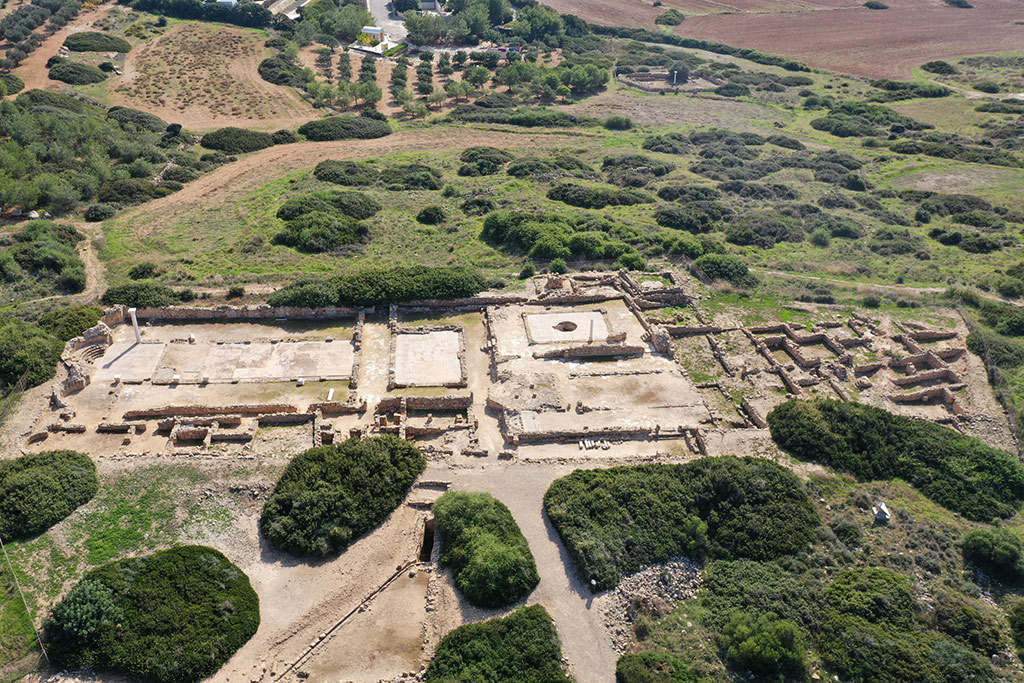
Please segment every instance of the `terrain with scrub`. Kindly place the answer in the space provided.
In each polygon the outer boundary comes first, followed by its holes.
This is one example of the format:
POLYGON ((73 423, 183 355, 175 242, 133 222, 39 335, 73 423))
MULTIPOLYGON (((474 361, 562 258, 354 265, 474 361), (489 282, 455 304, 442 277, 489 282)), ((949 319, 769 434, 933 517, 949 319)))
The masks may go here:
POLYGON ((549 3, 591 24, 528 7, 495 19, 521 56, 487 62, 477 45, 372 59, 334 45, 357 10, 317 0, 299 21, 255 28, 100 5, 69 25, 127 40, 126 52, 72 50, 64 58, 74 73, 105 75, 91 84, 53 79, 52 40, 9 70, 0 117, 0 526, 0 682, 70 670, 61 680, 661 681, 816 680, 1014 681, 1024 679, 1024 474, 1019 445, 1024 423, 1024 80, 1024 34, 1013 0, 972 0, 973 8, 895 0, 884 10, 849 2, 549 3), (139 309, 142 344, 120 308, 96 351, 65 345, 118 305, 139 309), (331 319, 227 319, 226 311, 269 304, 283 311, 333 310, 331 319), (201 320, 160 318, 175 306, 208 310, 201 320), (64 393, 71 363, 91 371, 90 380, 64 393), (188 416, 190 409, 230 405, 239 415, 188 416), (479 296, 485 302, 452 311, 443 300, 479 296), (571 350, 599 346, 609 355, 571 357, 571 350), (651 75, 685 69, 685 84, 651 75), (25 221, 14 206, 50 215, 25 221))

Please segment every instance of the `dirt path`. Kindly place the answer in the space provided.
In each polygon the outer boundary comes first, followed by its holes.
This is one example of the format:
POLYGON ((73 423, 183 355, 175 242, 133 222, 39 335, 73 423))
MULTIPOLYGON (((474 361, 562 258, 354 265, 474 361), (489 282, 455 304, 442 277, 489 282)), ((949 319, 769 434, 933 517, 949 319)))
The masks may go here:
POLYGON ((93 242, 103 235, 98 224, 82 223, 72 223, 74 227, 87 236, 78 244, 78 253, 84 265, 86 273, 86 285, 83 291, 75 294, 67 295, 54 295, 37 299, 35 301, 43 301, 57 299, 65 299, 68 304, 89 304, 98 301, 107 288, 105 266, 99 261, 93 242))
POLYGON ((570 472, 575 467, 551 465, 507 465, 454 473, 453 488, 460 490, 489 492, 508 506, 528 541, 541 578, 540 584, 527 600, 528 604, 541 604, 548 610, 555 622, 562 642, 563 654, 568 660, 571 674, 581 683, 609 683, 615 679, 616 654, 589 587, 576 575, 572 561, 543 510, 543 495, 553 480, 570 472))
POLYGON ((49 79, 46 64, 49 58, 55 55, 68 36, 74 33, 90 30, 93 24, 106 16, 107 11, 116 6, 116 2, 111 1, 100 5, 91 11, 83 10, 74 21, 61 30, 45 39, 43 43, 34 51, 12 72, 25 82, 24 91, 35 89, 55 89, 69 87, 62 83, 49 79))
MULTIPOLYGON (((139 235, 153 235, 167 222, 191 215, 200 221, 206 207, 232 205, 258 188, 291 173, 308 168, 325 159, 358 159, 411 151, 438 149, 438 139, 428 131, 414 129, 396 133, 384 138, 369 140, 347 140, 327 142, 308 142, 277 146, 254 153, 211 172, 188 184, 177 193, 145 203, 123 214, 117 221, 122 222, 145 217, 136 230, 139 235)), ((579 139, 580 135, 571 133, 517 133, 466 128, 445 131, 443 146, 452 151, 476 145, 488 145, 511 148, 533 146, 542 140, 566 143, 579 139)))

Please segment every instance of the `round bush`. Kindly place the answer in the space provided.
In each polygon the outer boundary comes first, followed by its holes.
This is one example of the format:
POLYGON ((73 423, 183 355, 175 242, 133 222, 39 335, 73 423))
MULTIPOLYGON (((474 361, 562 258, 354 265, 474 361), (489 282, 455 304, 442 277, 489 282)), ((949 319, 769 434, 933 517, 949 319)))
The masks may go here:
POLYGON ((119 37, 103 33, 88 31, 70 34, 65 40, 64 45, 69 50, 79 52, 93 51, 98 52, 113 52, 126 53, 131 50, 131 43, 119 37))
POLYGON ((0 461, 0 537, 7 541, 23 539, 42 533, 65 518, 94 496, 99 486, 95 466, 88 456, 79 452, 61 450, 30 454, 11 460, 0 461))
POLYGON ((55 309, 41 316, 37 322, 39 327, 49 332, 58 339, 65 342, 79 335, 97 324, 103 313, 103 309, 97 306, 87 305, 75 305, 67 307, 55 309))
POLYGON ((272 134, 235 127, 226 127, 211 132, 204 135, 200 143, 204 147, 224 152, 230 154, 238 154, 256 151, 267 148, 275 144, 272 134))
POLYGON ((439 206, 429 206, 422 209, 417 215, 416 220, 422 224, 433 225, 439 224, 445 221, 446 217, 444 209, 439 206))
POLYGON ((98 68, 85 64, 69 61, 63 61, 53 66, 49 72, 49 78, 74 85, 83 85, 102 82, 107 78, 106 74, 98 68))
POLYGON ((131 124, 142 130, 147 130, 153 132, 163 132, 167 129, 168 125, 163 119, 152 114, 142 111, 125 107, 117 106, 109 109, 107 113, 107 118, 116 121, 123 126, 126 124, 131 124))
POLYGON ((329 160, 325 160, 317 165, 314 170, 314 176, 319 180, 345 186, 371 186, 378 180, 378 171, 368 164, 362 162, 329 160))
POLYGON ((617 115, 607 117, 604 122, 604 127, 609 130, 630 130, 633 126, 633 122, 629 117, 617 115))
POLYGON ((370 139, 384 137, 392 132, 389 124, 371 118, 359 116, 333 116, 325 119, 309 122, 299 127, 298 132, 309 140, 318 141, 325 141, 345 139, 370 139))
POLYGON ((273 547, 294 555, 310 557, 324 557, 338 553, 363 534, 380 524, 403 500, 409 488, 425 466, 425 460, 414 445, 393 435, 347 440, 340 444, 310 449, 294 458, 285 469, 263 509, 260 521, 261 532, 273 547))
POLYGON ((217 550, 200 546, 180 546, 141 557, 112 562, 90 571, 54 609, 46 625, 47 649, 55 663, 67 668, 93 668, 156 683, 193 683, 213 674, 256 633, 260 622, 259 600, 246 575, 217 550))
POLYGON ((122 305, 139 308, 173 306, 182 301, 181 295, 165 285, 156 282, 142 281, 109 288, 103 295, 101 302, 107 305, 122 305))
POLYGON ((110 219, 116 215, 117 211, 115 207, 108 204, 94 204, 86 209, 84 213, 84 219, 88 222, 98 222, 110 219))
POLYGON ((447 492, 434 503, 433 509, 441 537, 441 563, 453 568, 455 584, 471 604, 484 607, 503 607, 519 601, 532 591, 539 581, 535 562, 527 542, 507 507, 487 493, 447 492))

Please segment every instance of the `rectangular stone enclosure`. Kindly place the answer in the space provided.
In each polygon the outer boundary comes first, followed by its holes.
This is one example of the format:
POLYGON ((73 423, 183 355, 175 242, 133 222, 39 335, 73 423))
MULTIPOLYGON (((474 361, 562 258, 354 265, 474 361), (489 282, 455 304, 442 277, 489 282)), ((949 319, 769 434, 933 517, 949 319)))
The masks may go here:
POLYGON ((559 312, 524 314, 524 319, 528 336, 531 343, 538 344, 597 341, 604 342, 610 333, 603 311, 563 311, 559 312))
POLYGON ((454 330, 433 330, 428 332, 418 333, 399 332, 395 336, 393 377, 395 386, 453 386, 465 381, 460 352, 462 344, 461 332, 454 330))

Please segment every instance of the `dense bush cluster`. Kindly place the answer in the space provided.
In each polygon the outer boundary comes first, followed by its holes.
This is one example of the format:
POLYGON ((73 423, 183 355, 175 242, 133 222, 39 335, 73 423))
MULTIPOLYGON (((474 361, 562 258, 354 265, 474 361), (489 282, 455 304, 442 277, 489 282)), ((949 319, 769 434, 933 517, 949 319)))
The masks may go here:
POLYGON ((69 515, 80 506, 91 500, 98 490, 98 480, 94 463, 87 455, 72 451, 49 451, 25 455, 19 458, 0 461, 0 537, 6 541, 25 539, 43 532, 69 515))
POLYGON ((556 155, 551 157, 524 156, 511 162, 506 169, 508 175, 519 178, 528 178, 536 180, 545 180, 553 178, 569 176, 580 177, 596 177, 592 169, 584 162, 577 158, 566 155, 556 155))
POLYGON ((618 189, 596 186, 591 186, 572 183, 560 183, 551 188, 547 194, 547 198, 581 208, 601 209, 607 206, 627 206, 654 201, 650 196, 640 191, 628 189, 618 189))
POLYGON ((101 32, 87 31, 70 34, 63 43, 68 50, 82 52, 92 51, 99 52, 109 52, 128 53, 131 49, 130 43, 122 38, 101 32))
POLYGON ((363 439, 349 439, 339 444, 313 448, 293 458, 283 472, 261 514, 260 529, 267 541, 278 550, 302 557, 324 557, 339 553, 359 537, 377 526, 400 504, 413 482, 425 466, 425 460, 416 447, 407 441, 391 435, 363 439))
POLYGON ((663 162, 641 154, 628 154, 619 156, 604 158, 601 169, 607 173, 608 182, 624 187, 643 187, 655 179, 668 174, 675 168, 673 164, 663 162))
POLYGON ((545 510, 585 579, 595 581, 599 590, 617 585, 620 576, 678 555, 727 559, 770 559, 796 552, 807 545, 821 522, 797 478, 789 471, 765 459, 726 456, 699 460, 685 465, 647 465, 596 470, 579 470, 554 482, 545 495, 545 510))
POLYGON ((380 182, 389 190, 399 191, 404 190, 438 190, 442 188, 442 172, 423 164, 413 164, 399 165, 388 167, 380 173, 380 182))
POLYGON ((314 176, 319 180, 345 186, 371 186, 377 182, 379 174, 375 168, 365 162, 329 160, 325 160, 317 164, 314 170, 314 176))
POLYGON ((176 305, 189 298, 165 285, 151 281, 146 280, 138 282, 134 282, 109 288, 102 297, 101 302, 106 305, 122 305, 139 308, 156 307, 163 307, 176 305))
POLYGON ((506 506, 488 494, 480 493, 448 492, 434 503, 433 510, 441 538, 441 564, 452 567, 456 585, 471 604, 487 608, 502 607, 518 602, 530 593, 539 581, 535 562, 526 540, 506 506))
POLYGON ((472 296, 486 289, 486 283, 476 270, 458 267, 395 266, 387 268, 372 269, 322 280, 303 280, 287 286, 272 294, 268 301, 273 306, 323 307, 330 306, 365 306, 419 300, 435 299, 446 300, 472 296))
POLYGON ((364 224, 349 216, 319 211, 311 211, 286 222, 286 227, 273 238, 276 243, 296 248, 303 252, 320 253, 334 251, 340 247, 362 243, 370 233, 364 224))
POLYGON ((155 133, 162 133, 167 129, 168 125, 164 120, 150 113, 126 107, 118 106, 110 108, 107 112, 107 119, 118 122, 123 128, 128 125, 134 126, 139 129, 155 133))
POLYGON ((203 147, 224 152, 228 154, 238 154, 252 152, 267 148, 275 144, 273 135, 268 133, 236 127, 224 127, 211 132, 204 135, 200 143, 203 147))
POLYGON ((259 600, 246 575, 217 550, 200 546, 181 546, 144 556, 110 563, 89 571, 54 609, 46 625, 47 650, 53 662, 70 669, 87 667, 156 683, 193 683, 214 674, 256 632, 260 622, 259 600))
POLYGON ((56 373, 56 367, 64 347, 63 341, 39 327, 15 318, 0 317, 0 391, 6 391, 23 380, 26 388, 34 387, 51 379, 56 373))
POLYGON ((87 64, 65 60, 57 63, 49 70, 49 79, 58 80, 73 85, 85 85, 104 81, 107 77, 105 73, 99 69, 87 64))
POLYGON ((12 235, 10 244, 0 239, 0 286, 5 284, 31 291, 34 285, 41 284, 51 287, 55 285, 58 291, 64 293, 75 293, 83 290, 86 283, 85 267, 77 253, 76 244, 85 238, 78 230, 71 226, 58 224, 48 220, 32 220, 22 230, 12 235))
POLYGON ((473 104, 457 106, 448 116, 454 120, 464 122, 506 124, 524 127, 538 127, 567 128, 598 125, 599 121, 563 112, 541 107, 495 108, 480 106, 479 100, 473 104))
POLYGON ((325 141, 347 139, 368 139, 384 137, 391 134, 392 130, 389 124, 372 118, 361 116, 349 116, 334 116, 319 120, 309 122, 299 127, 298 132, 309 140, 318 141, 325 141))
POLYGON ((339 213, 357 220, 364 220, 373 216, 384 207, 370 195, 354 191, 324 190, 298 195, 291 198, 281 205, 276 213, 277 217, 285 221, 290 221, 315 212, 330 214, 339 213))
POLYGON ((1013 516, 1024 502, 1024 468, 1016 457, 938 424, 896 415, 869 405, 824 400, 784 402, 769 413, 768 420, 772 436, 778 445, 799 458, 821 463, 853 474, 863 480, 903 478, 939 504, 970 519, 981 520, 1013 516))
POLYGON ((458 175, 471 177, 492 175, 498 172, 504 164, 512 160, 512 155, 503 150, 492 147, 478 146, 465 149, 459 157, 463 164, 458 171, 458 175))
POLYGON ((701 256, 694 261, 694 265, 702 270, 709 278, 727 281, 737 286, 748 287, 756 283, 756 278, 750 273, 748 268, 742 260, 732 255, 715 253, 709 253, 701 256))
POLYGON ((591 259, 619 259, 624 256, 639 255, 635 247, 625 242, 624 238, 633 237, 630 229, 625 226, 594 215, 573 216, 551 213, 535 213, 524 211, 496 211, 487 216, 484 222, 481 238, 495 245, 526 253, 531 257, 544 260, 576 258, 591 259))
POLYGON ((616 667, 616 683, 698 683, 701 679, 691 671, 689 662, 682 657, 663 652, 644 652, 625 654, 619 658, 616 667))
POLYGON ((1006 529, 979 528, 968 532, 960 542, 965 561, 989 575, 1003 580, 1014 581, 1024 576, 1024 557, 1022 557, 1022 541, 1017 535, 1006 529))
POLYGON ((818 642, 823 663, 846 680, 888 680, 934 682, 959 681, 995 682, 997 678, 991 667, 976 654, 949 638, 920 627, 914 620, 916 602, 905 577, 890 570, 878 568, 848 569, 839 574, 825 592, 824 611, 818 642))
POLYGON ((427 669, 425 680, 429 683, 439 683, 451 681, 486 681, 490 683, 567 683, 572 680, 564 670, 559 637, 554 624, 544 607, 535 605, 520 608, 503 618, 495 618, 458 627, 442 639, 427 669))
POLYGON ((98 323, 103 313, 103 309, 97 306, 89 305, 74 305, 63 308, 56 308, 41 316, 36 324, 60 340, 65 342, 81 334, 98 323))

